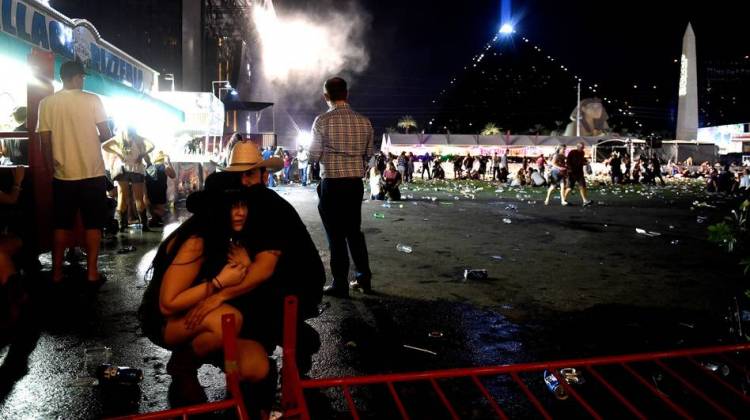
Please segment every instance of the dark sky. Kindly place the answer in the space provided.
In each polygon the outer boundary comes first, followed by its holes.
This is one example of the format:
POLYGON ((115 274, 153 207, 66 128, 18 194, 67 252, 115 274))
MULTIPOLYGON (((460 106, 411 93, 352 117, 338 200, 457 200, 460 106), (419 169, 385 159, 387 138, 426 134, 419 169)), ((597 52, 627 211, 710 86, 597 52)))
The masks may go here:
MULTIPOLYGON (((679 57, 682 37, 688 21, 692 22, 696 33, 699 61, 726 57, 735 58, 750 54, 750 35, 747 31, 749 15, 744 12, 743 1, 714 0, 710 2, 645 0, 615 1, 608 0, 590 1, 527 0, 512 2, 512 13, 517 20, 515 42, 526 36, 583 78, 603 85, 635 82, 678 85, 678 66, 672 61, 679 57)), ((352 83, 352 103, 373 119, 379 131, 388 126, 394 126, 398 117, 409 113, 421 121, 432 115, 431 100, 494 35, 500 25, 500 1, 469 0, 459 1, 413 0, 276 0, 278 12, 303 8, 312 11, 355 1, 371 17, 366 40, 371 57, 369 68, 352 83)), ((101 0, 52 0, 53 6, 76 17, 90 18, 105 37, 118 44, 116 37, 127 37, 121 26, 126 22, 144 19, 144 14, 161 4, 176 6, 180 1, 127 0, 128 7, 114 9, 101 0), (123 22, 113 27, 109 22, 123 22)), ((148 58, 161 54, 155 45, 147 51, 131 51, 152 66, 148 58)))
MULTIPOLYGON (((527 37, 583 78, 603 85, 625 83, 673 84, 677 90, 679 67, 672 61, 680 55, 682 38, 688 21, 692 22, 696 35, 699 61, 750 55, 750 35, 747 31, 748 19, 741 2, 718 1, 704 2, 642 0, 620 1, 578 1, 530 0, 513 2, 512 9, 517 22, 515 42, 521 42, 521 37, 527 37)), ((500 1, 483 1, 375 0, 361 3, 373 15, 369 41, 373 58, 370 68, 357 82, 353 96, 362 109, 392 126, 400 115, 410 113, 418 119, 429 115, 428 107, 437 90, 445 87, 451 77, 457 75, 486 42, 492 38, 500 23, 500 1)))

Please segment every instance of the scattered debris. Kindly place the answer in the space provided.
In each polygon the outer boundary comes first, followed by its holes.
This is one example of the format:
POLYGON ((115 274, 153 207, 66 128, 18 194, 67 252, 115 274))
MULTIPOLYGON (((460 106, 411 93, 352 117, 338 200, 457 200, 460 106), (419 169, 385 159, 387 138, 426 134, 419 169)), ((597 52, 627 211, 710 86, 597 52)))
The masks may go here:
POLYGON ((509 218, 504 218, 502 219, 503 223, 507 224, 511 224, 512 222, 513 221, 509 218))
POLYGON ((119 254, 125 254, 130 253, 136 251, 136 247, 132 245, 128 245, 119 249, 117 252, 119 254))
POLYGON ((647 231, 643 229, 639 228, 637 228, 635 229, 638 234, 641 234, 646 236, 653 237, 659 236, 662 234, 660 233, 651 231, 647 231))
POLYGON ((484 280, 488 278, 488 273, 486 269, 465 269, 464 274, 464 280, 484 280))
POLYGON ((401 252, 409 254, 413 252, 413 248, 411 246, 404 244, 399 243, 396 245, 396 249, 401 252))
POLYGON ((432 355, 437 356, 437 353, 430 350, 409 345, 404 344, 403 347, 409 349, 421 352, 427 353, 432 355))

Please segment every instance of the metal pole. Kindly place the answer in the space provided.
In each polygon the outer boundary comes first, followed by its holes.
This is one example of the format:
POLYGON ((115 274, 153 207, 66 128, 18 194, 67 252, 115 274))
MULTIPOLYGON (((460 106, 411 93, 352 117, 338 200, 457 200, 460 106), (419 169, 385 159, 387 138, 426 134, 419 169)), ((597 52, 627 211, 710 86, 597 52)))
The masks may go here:
POLYGON ((576 117, 576 136, 580 138, 580 117, 581 119, 580 111, 581 93, 580 95, 581 84, 579 79, 577 86, 577 96, 576 117))

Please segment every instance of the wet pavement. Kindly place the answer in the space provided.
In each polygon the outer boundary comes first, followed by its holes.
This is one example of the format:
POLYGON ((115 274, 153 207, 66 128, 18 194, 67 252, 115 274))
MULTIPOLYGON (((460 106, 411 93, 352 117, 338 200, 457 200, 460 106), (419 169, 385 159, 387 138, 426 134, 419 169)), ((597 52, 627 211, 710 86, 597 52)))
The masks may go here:
MULTIPOLYGON (((414 184, 403 192, 406 200, 383 208, 383 201, 363 203, 363 227, 369 247, 375 294, 366 296, 354 293, 352 300, 325 298, 330 305, 311 324, 320 332, 322 345, 309 376, 314 378, 502 364, 709 345, 728 341, 726 311, 742 271, 734 259, 706 241, 706 227, 725 216, 729 203, 718 200, 719 209, 693 205, 706 199, 696 186, 677 185, 666 188, 600 188, 592 194, 597 206, 544 207, 542 189, 511 190, 481 183, 414 184), (463 280, 464 269, 487 269, 487 280, 463 280), (654 238, 636 233, 636 227, 660 233, 654 238), (410 244, 413 253, 398 252, 396 244, 410 244)), ((169 408, 166 391, 171 380, 164 368, 170 354, 141 336, 136 313, 145 284, 143 277, 163 233, 134 230, 104 243, 100 265, 110 278, 93 301, 73 288, 34 302, 41 333, 29 356, 28 372, 0 389, 0 418, 87 419, 169 408), (144 382, 133 393, 79 385, 85 347, 110 346, 115 364, 144 369, 144 382)), ((299 210, 327 265, 328 254, 313 188, 293 186, 276 190, 299 210)), ((210 399, 224 398, 223 375, 219 369, 206 365, 199 373, 210 399)), ((340 417, 345 408, 344 400, 323 398, 315 404, 323 418, 340 417)), ((378 405, 378 392, 355 391, 354 395, 363 410, 378 405)), ((519 395, 504 395, 514 417, 528 414, 519 395)), ((463 413, 482 419, 480 407, 468 405, 463 413)), ((500 390, 502 383, 487 385, 500 390)), ((41 258, 48 267, 48 255, 41 258)))

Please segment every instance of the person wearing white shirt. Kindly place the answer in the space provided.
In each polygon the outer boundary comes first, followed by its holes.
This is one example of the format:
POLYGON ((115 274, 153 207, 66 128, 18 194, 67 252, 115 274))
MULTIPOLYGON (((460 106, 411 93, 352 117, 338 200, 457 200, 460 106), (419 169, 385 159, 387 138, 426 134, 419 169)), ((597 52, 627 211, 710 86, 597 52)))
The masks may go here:
POLYGON ((53 197, 53 257, 52 282, 58 284, 63 280, 62 266, 64 249, 71 244, 76 216, 80 212, 85 231, 85 244, 87 259, 87 279, 92 287, 99 287, 106 279, 99 273, 97 262, 103 226, 107 215, 105 167, 100 145, 112 137, 107 118, 101 99, 97 95, 82 90, 85 72, 81 63, 71 61, 61 64, 60 75, 64 89, 40 101, 37 128, 42 146, 50 146, 52 151, 52 162, 45 162, 53 171, 52 193, 53 197))

